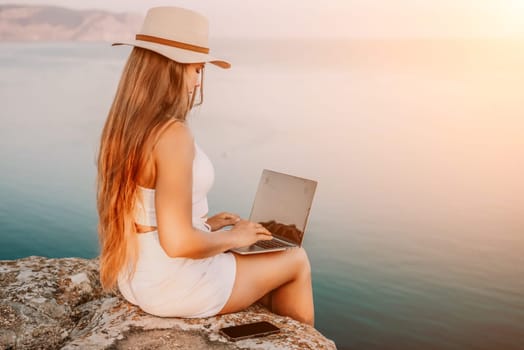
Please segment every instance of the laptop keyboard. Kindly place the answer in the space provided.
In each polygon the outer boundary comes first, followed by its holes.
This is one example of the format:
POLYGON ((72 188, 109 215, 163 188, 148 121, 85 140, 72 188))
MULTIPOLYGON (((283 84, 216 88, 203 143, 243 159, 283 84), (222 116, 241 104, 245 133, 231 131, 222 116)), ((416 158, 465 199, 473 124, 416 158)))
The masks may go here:
POLYGON ((287 247, 291 246, 290 244, 286 243, 273 239, 271 240, 263 240, 257 241, 254 245, 259 247, 267 249, 283 247, 287 247))

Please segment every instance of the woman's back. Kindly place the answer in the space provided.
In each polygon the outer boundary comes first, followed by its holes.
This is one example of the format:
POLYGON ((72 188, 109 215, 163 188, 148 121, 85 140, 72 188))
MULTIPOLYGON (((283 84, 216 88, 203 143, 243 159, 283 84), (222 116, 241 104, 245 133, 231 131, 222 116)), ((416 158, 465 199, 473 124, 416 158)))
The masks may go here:
MULTIPOLYGON (((195 156, 193 162, 192 206, 192 211, 193 225, 198 224, 199 228, 204 224, 209 210, 208 206, 207 195, 214 182, 214 168, 209 158, 195 141, 195 156)), ((135 206, 135 223, 144 226, 157 227, 155 204, 155 189, 138 186, 138 196, 135 206)))
MULTIPOLYGON (((231 292, 235 278, 235 260, 231 253, 223 253, 204 259, 192 259, 179 257, 173 258, 168 256, 161 245, 158 230, 154 230, 146 233, 137 233, 139 251, 134 274, 130 274, 130 267, 125 267, 121 272, 118 279, 118 287, 125 298, 130 302, 138 305, 147 312, 160 316, 201 317, 210 316, 219 312, 225 304, 231 292)), ((210 232, 210 227, 205 223, 208 210, 207 194, 214 181, 214 169, 210 160, 198 145, 194 142, 194 154, 192 170, 192 223, 195 228, 205 232, 210 232)), ((141 198, 137 198, 135 209, 135 223, 140 225, 157 227, 158 226, 155 207, 155 189, 145 188, 138 185, 138 193, 141 198)))

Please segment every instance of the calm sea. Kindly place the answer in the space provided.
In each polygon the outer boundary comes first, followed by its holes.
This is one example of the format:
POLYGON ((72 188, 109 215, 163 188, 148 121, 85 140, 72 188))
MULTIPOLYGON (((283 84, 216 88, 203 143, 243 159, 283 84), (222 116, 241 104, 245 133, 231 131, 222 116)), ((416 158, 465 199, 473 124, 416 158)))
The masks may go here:
MULTIPOLYGON (((312 263, 317 328, 343 349, 524 349, 524 111, 524 40, 305 40, 281 41, 217 40, 214 54, 234 62, 229 72, 210 66, 206 68, 205 104, 191 114, 191 124, 197 139, 216 165, 216 183, 210 195, 211 213, 227 209, 247 217, 262 168, 268 168, 319 180, 305 243, 312 263)), ((98 253, 95 202, 95 159, 101 130, 129 49, 101 44, 51 43, 0 43, 0 259, 14 259, 30 255, 95 257, 98 253)))

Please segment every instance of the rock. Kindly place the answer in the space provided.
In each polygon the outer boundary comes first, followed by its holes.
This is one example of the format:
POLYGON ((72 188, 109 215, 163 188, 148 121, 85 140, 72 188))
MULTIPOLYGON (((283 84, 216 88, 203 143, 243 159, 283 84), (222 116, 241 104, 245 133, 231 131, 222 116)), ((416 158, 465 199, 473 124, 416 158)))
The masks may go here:
POLYGON ((241 312, 201 319, 161 318, 150 315, 125 301, 119 293, 106 293, 102 291, 98 278, 98 260, 74 258, 52 259, 35 256, 12 261, 0 261, 0 349, 167 349, 336 349, 335 344, 313 328, 289 318, 276 315, 259 305, 255 305, 241 312), (218 328, 262 320, 269 321, 282 329, 280 333, 261 338, 230 342, 218 333, 218 328))

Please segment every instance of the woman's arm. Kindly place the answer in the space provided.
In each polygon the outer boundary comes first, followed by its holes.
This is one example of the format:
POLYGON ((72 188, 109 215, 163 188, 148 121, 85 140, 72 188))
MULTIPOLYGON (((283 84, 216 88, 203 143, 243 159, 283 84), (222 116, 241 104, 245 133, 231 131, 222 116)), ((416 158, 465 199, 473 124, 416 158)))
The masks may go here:
POLYGON ((271 239, 269 232, 259 225, 249 222, 241 221, 230 231, 206 233, 196 229, 192 226, 192 174, 194 154, 194 141, 189 129, 181 123, 173 123, 160 136, 153 152, 156 168, 155 203, 160 244, 168 256, 173 257, 202 258, 212 256, 236 247, 246 246, 262 239, 271 239))

